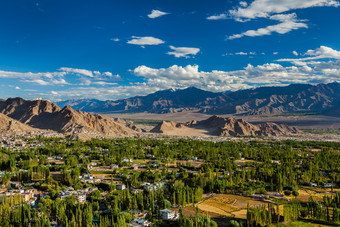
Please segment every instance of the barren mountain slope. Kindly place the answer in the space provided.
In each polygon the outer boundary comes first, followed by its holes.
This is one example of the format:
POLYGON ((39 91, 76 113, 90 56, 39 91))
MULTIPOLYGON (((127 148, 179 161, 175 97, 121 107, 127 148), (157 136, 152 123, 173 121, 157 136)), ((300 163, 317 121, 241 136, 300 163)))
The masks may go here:
POLYGON ((254 125, 242 119, 228 118, 224 118, 216 116, 213 116, 205 120, 199 121, 193 121, 189 122, 184 125, 179 123, 173 122, 163 122, 158 125, 153 129, 149 132, 177 135, 183 135, 185 136, 206 134, 221 136, 276 136, 297 134, 301 132, 293 127, 285 125, 280 125, 273 123, 265 123, 257 125, 254 125), (188 133, 187 135, 184 133, 188 133))
POLYGON ((206 120, 195 122, 190 122, 185 125, 198 128, 208 128, 213 129, 213 134, 221 136, 275 136, 296 134, 300 131, 294 127, 292 127, 285 125, 280 125, 273 123, 265 123, 257 125, 254 125, 242 119, 237 119, 229 117, 230 118, 224 118, 216 116, 212 116, 206 120))
POLYGON ((30 134, 36 132, 40 131, 31 127, 13 119, 5 115, 0 113, 0 134, 30 134))
POLYGON ((137 133, 133 129, 129 128, 123 124, 117 122, 110 118, 99 115, 95 115, 88 113, 73 110, 72 108, 67 106, 61 109, 56 105, 45 100, 29 101, 19 98, 9 99, 4 102, 0 103, 0 112, 1 112, 23 123, 26 123, 32 127, 42 129, 48 129, 62 133, 66 133, 72 137, 83 138, 85 139, 95 137, 120 137, 133 136, 137 133))

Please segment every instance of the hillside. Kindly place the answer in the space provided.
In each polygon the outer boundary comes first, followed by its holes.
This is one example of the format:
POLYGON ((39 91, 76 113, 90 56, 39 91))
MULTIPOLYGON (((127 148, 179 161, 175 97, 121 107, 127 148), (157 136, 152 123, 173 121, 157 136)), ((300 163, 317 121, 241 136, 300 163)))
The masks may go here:
POLYGON ((329 84, 310 85, 306 84, 295 84, 283 87, 262 87, 258 88, 225 93, 215 93, 206 91, 191 87, 183 90, 175 90, 171 89, 157 92, 146 96, 140 96, 113 101, 86 100, 86 99, 81 100, 69 101, 58 103, 62 106, 66 104, 71 106, 78 110, 83 110, 93 112, 110 112, 129 113, 138 112, 161 113, 171 113, 187 111, 191 111, 212 114, 260 115, 265 115, 289 113, 303 112, 312 113, 321 113, 328 114, 328 110, 335 109, 340 107, 340 83, 331 83, 329 84))
POLYGON ((9 134, 13 135, 14 134, 19 135, 26 134, 30 134, 38 132, 39 130, 33 128, 27 125, 13 119, 5 115, 0 113, 0 134, 4 135, 5 134, 9 134))
POLYGON ((256 125, 250 123, 242 119, 228 118, 224 118, 216 116, 213 116, 205 120, 199 121, 194 121, 188 122, 184 125, 179 123, 173 122, 167 122, 163 121, 149 132, 168 134, 177 135, 185 135, 183 132, 185 131, 190 134, 198 135, 198 129, 201 133, 205 132, 207 134, 218 136, 270 136, 268 137, 277 136, 284 136, 296 134, 300 134, 300 131, 294 127, 291 127, 283 124, 267 123, 260 124, 256 125))
POLYGON ((128 127, 110 118, 96 114, 92 114, 73 110, 71 107, 67 106, 61 109, 56 105, 45 100, 29 101, 19 98, 9 99, 0 104, 0 112, 8 116, 34 128, 51 130, 68 135, 73 138, 80 138, 85 139, 95 137, 121 137, 134 136, 137 130, 133 130, 133 126, 128 127))

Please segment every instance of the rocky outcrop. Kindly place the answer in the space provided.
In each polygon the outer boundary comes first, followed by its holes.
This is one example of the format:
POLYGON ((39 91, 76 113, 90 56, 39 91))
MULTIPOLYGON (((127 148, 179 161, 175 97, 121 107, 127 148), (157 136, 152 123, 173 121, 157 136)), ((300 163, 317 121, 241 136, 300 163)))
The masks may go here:
POLYGON ((277 136, 297 134, 300 133, 298 129, 285 125, 280 125, 273 123, 267 123, 256 125, 250 123, 242 119, 237 119, 229 117, 230 118, 224 118, 216 116, 212 116, 206 120, 195 122, 190 122, 185 125, 190 127, 201 128, 206 128, 211 130, 212 134, 220 136, 277 136))
POLYGON ((79 138, 86 139, 96 137, 127 137, 134 136, 137 130, 132 130, 133 126, 128 127, 123 124, 117 122, 113 119, 97 114, 92 114, 74 110, 71 107, 67 106, 61 109, 56 105, 45 100, 29 101, 19 98, 9 99, 1 103, 0 108, 0 113, 2 113, 34 128, 52 130, 69 136, 73 138, 79 138))
POLYGON ((160 123, 149 132, 156 133, 164 133, 175 130, 180 129, 184 129, 182 128, 186 127, 186 126, 180 123, 177 123, 173 121, 168 122, 164 121, 163 121, 160 123))

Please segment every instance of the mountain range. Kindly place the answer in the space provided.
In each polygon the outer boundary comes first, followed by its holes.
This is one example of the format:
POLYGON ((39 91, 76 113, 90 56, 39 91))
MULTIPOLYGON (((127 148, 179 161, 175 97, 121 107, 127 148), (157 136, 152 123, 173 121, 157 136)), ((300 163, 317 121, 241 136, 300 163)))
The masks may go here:
POLYGON ((61 108, 55 104, 45 100, 34 100, 36 101, 25 100, 21 98, 10 98, 6 100, 0 100, 1 128, 10 133, 11 131, 24 132, 32 131, 32 132, 49 130, 76 138, 86 139, 96 137, 121 137, 134 136, 139 128, 126 124, 122 119, 120 123, 117 120, 97 114, 92 114, 74 110, 68 106, 61 108), (14 127, 15 124, 18 127, 14 127))
POLYGON ((340 108, 340 83, 334 83, 314 85, 304 84, 294 84, 283 87, 262 87, 254 89, 242 90, 231 92, 216 93, 202 90, 194 87, 178 90, 172 89, 160 91, 144 96, 138 96, 125 99, 104 101, 92 99, 69 100, 56 103, 62 107, 67 105, 77 110, 101 113, 113 112, 122 113, 147 112, 152 113, 170 113, 187 111, 191 111, 210 114, 260 115, 265 115, 302 112, 310 112, 323 113, 336 116, 339 112, 340 108))
MULTIPOLYGON (((32 134, 57 133, 74 138, 86 140, 92 138, 132 137, 146 133, 147 131, 133 124, 133 122, 117 118, 115 119, 100 115, 75 110, 68 106, 61 108, 55 104, 45 100, 36 100, 32 101, 19 98, 10 98, 6 100, 0 100, 0 134, 32 134)), ((185 124, 164 121, 148 132, 153 133, 160 133, 178 136, 188 136, 192 135, 207 136, 215 135, 220 136, 276 136, 298 134, 299 132, 296 128, 272 123, 268 123, 257 125, 251 124, 241 119, 227 118, 213 116, 205 120, 197 122, 191 121, 185 124)), ((200 91, 195 88, 194 91, 200 91)), ((180 91, 185 93, 185 90, 180 91)))
POLYGON ((187 135, 192 134, 197 135, 200 133, 194 133, 200 130, 206 134, 218 136, 279 136, 299 134, 301 133, 297 128, 285 125, 286 124, 264 123, 255 125, 248 122, 242 119, 236 119, 231 117, 225 118, 217 116, 212 116, 207 119, 200 121, 191 121, 184 124, 172 121, 168 122, 164 121, 160 123, 150 131, 156 133, 161 133, 170 135, 174 135, 178 134, 183 135, 187 135))

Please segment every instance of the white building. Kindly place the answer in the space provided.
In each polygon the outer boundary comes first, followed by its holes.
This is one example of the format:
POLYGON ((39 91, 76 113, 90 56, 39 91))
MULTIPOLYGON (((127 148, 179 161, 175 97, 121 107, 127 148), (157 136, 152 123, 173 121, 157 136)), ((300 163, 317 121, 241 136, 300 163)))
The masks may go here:
POLYGON ((133 226, 137 226, 135 227, 140 226, 151 226, 151 222, 144 219, 138 218, 137 218, 133 220, 132 225, 133 226))
POLYGON ((85 194, 81 194, 77 196, 77 201, 80 203, 85 203, 86 201, 86 195, 85 194))
POLYGON ((162 209, 164 210, 160 210, 161 215, 160 213, 162 219, 167 220, 173 220, 178 218, 179 217, 177 213, 176 215, 176 212, 168 209, 162 209))
POLYGON ((117 184, 116 187, 117 190, 125 190, 126 189, 126 185, 124 184, 117 184))

